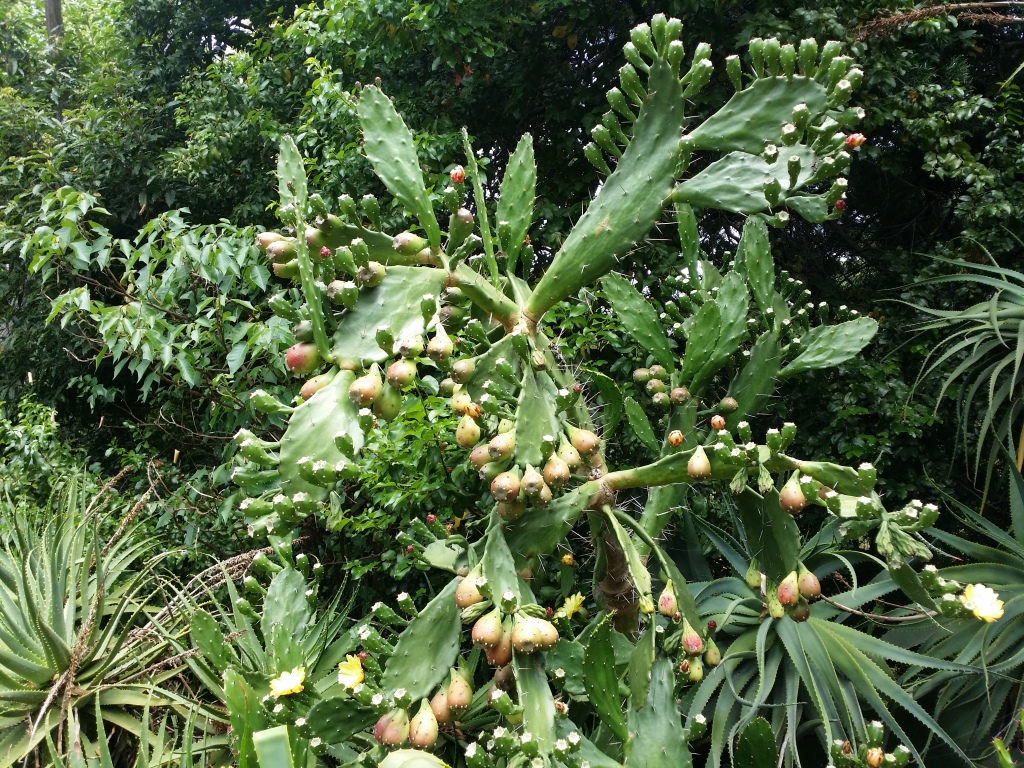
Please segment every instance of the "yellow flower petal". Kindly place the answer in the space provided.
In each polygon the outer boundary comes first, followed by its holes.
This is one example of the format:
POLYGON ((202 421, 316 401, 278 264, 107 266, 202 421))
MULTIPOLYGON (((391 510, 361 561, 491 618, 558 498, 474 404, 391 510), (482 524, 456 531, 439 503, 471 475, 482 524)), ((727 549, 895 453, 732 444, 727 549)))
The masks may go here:
POLYGON ((581 593, 577 593, 568 597, 563 604, 563 606, 558 610, 557 615, 568 619, 572 617, 575 613, 579 611, 583 604, 584 598, 581 593))
POLYGON ((270 682, 270 692, 275 698, 301 692, 303 689, 303 684, 305 677, 305 671, 304 667, 296 667, 290 671, 286 671, 270 682))
POLYGON ((971 584, 966 587, 960 599, 963 605, 971 611, 975 617, 986 622, 993 622, 1002 617, 1004 602, 998 599, 998 594, 990 588, 981 584, 971 584))
POLYGON ((338 677, 339 683, 347 688, 352 689, 364 681, 364 674, 360 659, 357 655, 348 654, 343 662, 339 663, 338 670, 338 677))

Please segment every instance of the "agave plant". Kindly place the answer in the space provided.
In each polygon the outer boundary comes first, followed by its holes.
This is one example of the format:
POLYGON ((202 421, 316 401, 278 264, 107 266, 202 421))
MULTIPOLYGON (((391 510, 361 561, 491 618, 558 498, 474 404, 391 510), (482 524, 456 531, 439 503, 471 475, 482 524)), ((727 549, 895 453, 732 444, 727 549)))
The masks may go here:
POLYGON ((8 500, 0 504, 0 512, 13 533, 0 550, 0 767, 17 763, 51 737, 60 756, 72 749, 64 734, 85 733, 78 723, 90 723, 83 738, 102 741, 103 723, 134 740, 145 737, 150 724, 138 715, 142 708, 181 702, 164 684, 179 671, 173 668, 151 675, 146 672, 167 647, 154 633, 132 633, 137 619, 155 611, 160 590, 156 569, 163 556, 153 554, 154 542, 131 532, 131 521, 144 504, 125 511, 124 523, 110 540, 98 535, 99 514, 88 509, 75 481, 69 481, 52 507, 49 520, 42 525, 29 524, 8 500))

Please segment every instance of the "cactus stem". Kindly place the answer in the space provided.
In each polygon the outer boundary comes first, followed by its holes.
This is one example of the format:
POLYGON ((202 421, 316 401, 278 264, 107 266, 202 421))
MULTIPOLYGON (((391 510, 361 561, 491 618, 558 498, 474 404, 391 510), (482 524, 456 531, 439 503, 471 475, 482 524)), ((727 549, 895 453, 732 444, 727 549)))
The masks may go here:
POLYGON ((482 182, 480 176, 478 164, 470 142, 467 130, 463 127, 461 132, 467 159, 467 174, 472 182, 476 201, 479 221, 480 233, 484 249, 484 260, 490 275, 492 285, 496 288, 500 285, 500 275, 494 251, 482 182))

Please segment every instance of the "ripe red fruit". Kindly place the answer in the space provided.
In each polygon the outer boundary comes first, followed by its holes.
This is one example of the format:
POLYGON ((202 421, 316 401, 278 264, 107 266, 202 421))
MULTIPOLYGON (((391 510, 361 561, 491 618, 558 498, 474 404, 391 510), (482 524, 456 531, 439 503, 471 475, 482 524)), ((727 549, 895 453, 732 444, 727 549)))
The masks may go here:
POLYGON ((436 515, 435 515, 431 513, 426 516, 426 521, 428 524, 432 524, 437 521, 436 520, 436 515))
POLYGON ((298 343, 289 348, 286 352, 286 365, 292 372, 301 375, 310 373, 316 369, 320 363, 320 357, 316 345, 312 343, 298 343))
POLYGON ((724 417, 716 414, 711 419, 711 425, 712 429, 716 430, 720 430, 725 428, 726 422, 724 417))
POLYGON ((836 210, 842 211, 846 209, 847 205, 846 200, 840 199, 833 205, 836 210))
POLYGON ((707 627, 709 632, 714 632, 717 628, 717 623, 713 620, 709 620, 707 623, 707 627))
POLYGON ((451 181, 454 183, 463 183, 465 179, 465 170, 460 164, 451 169, 450 174, 451 181))
POLYGON ((332 253, 329 247, 323 246, 320 250, 320 257, 324 259, 331 258, 332 253))
POLYGON ((865 143, 866 137, 860 133, 853 133, 845 137, 845 143, 848 148, 856 148, 865 143))

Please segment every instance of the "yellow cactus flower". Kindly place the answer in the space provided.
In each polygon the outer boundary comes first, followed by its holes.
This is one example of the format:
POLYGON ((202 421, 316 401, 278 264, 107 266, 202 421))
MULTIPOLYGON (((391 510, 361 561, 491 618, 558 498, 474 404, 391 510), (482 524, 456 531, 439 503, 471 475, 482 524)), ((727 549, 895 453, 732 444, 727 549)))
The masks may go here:
POLYGON ((303 689, 303 684, 305 677, 305 671, 304 667, 297 667, 289 671, 284 672, 270 682, 270 693, 276 698, 301 692, 303 689))
POLYGON ((971 611, 977 618, 987 622, 994 622, 1003 616, 1003 601, 998 599, 998 594, 990 588, 981 584, 971 584, 966 587, 960 599, 965 608, 971 611))
POLYGON ((583 604, 584 598, 581 593, 577 593, 567 598, 557 613, 558 617, 563 617, 570 620, 574 614, 579 611, 583 604))
POLYGON ((358 655, 349 654, 343 662, 339 663, 338 668, 338 677, 339 683, 347 688, 352 689, 364 681, 364 672, 358 655))

